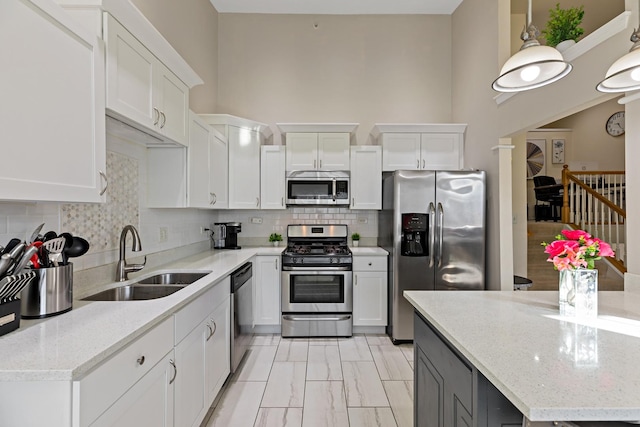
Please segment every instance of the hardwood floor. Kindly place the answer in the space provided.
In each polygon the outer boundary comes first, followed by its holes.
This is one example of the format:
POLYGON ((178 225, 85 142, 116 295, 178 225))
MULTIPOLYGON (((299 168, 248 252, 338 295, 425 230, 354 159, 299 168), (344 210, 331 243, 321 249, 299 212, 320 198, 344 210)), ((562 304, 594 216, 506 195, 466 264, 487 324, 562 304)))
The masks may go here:
MULTIPOLYGON (((559 273, 554 269, 552 263, 546 261, 548 257, 540 243, 553 241, 563 228, 563 224, 559 222, 555 223, 542 221, 538 222, 530 221, 527 226, 528 234, 528 260, 527 277, 534 282, 528 290, 558 290, 559 273)), ((599 290, 608 291, 619 291, 623 290, 623 277, 621 276, 603 260, 596 261, 596 269, 598 269, 598 284, 599 290)))

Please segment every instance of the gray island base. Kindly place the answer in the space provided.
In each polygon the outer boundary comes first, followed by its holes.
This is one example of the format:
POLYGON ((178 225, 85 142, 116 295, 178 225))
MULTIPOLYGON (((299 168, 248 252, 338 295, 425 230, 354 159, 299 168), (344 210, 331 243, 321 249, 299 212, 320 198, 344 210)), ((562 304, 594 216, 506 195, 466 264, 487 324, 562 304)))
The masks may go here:
POLYGON ((557 292, 445 292, 406 291, 405 296, 415 308, 414 324, 415 332, 414 404, 415 426, 481 426, 527 427, 560 426, 603 427, 630 426, 640 419, 640 371, 638 364, 640 349, 640 296, 623 292, 600 292, 599 318, 584 322, 558 316, 557 292))

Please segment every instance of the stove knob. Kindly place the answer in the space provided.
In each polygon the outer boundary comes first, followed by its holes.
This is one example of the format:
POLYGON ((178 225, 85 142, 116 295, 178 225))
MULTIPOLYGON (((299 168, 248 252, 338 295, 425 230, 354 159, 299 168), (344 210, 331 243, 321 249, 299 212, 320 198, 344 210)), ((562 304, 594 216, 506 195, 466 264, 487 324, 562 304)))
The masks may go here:
POLYGON ((337 262, 335 258, 330 258, 330 263, 336 263, 337 262))

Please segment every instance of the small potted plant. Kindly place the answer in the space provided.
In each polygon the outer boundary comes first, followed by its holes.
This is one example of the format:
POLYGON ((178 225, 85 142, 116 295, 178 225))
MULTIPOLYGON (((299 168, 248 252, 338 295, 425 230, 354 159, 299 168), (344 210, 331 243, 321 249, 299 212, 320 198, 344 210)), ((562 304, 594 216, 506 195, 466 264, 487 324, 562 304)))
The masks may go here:
POLYGON ((360 237, 359 233, 355 232, 356 233, 353 233, 351 237, 352 237, 353 246, 358 248, 360 237))
POLYGON ((276 247, 278 246, 280 241, 282 241, 282 235, 278 233, 271 233, 269 237, 269 242, 272 242, 273 246, 276 247))
POLYGON ((562 51, 576 42, 579 37, 583 35, 584 29, 580 27, 584 14, 584 6, 561 9, 557 2, 555 9, 549 9, 550 18, 541 34, 545 38, 547 46, 555 47, 559 50, 562 51))

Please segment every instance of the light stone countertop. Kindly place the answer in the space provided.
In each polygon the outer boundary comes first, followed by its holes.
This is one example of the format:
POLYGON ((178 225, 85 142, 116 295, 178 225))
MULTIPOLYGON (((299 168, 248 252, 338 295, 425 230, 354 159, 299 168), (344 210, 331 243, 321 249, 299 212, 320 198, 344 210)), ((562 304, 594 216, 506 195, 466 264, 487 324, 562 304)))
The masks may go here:
POLYGON ((582 321, 560 317, 558 313, 558 293, 550 291, 487 292, 459 291, 405 291, 404 295, 422 315, 502 393, 531 421, 603 421, 607 420, 624 421, 640 420, 640 295, 626 292, 599 292, 599 315, 597 319, 582 321))
POLYGON ((105 285, 104 289, 120 286, 163 271, 188 271, 211 270, 210 274, 179 291, 166 297, 146 301, 100 302, 74 301, 74 308, 67 313, 36 321, 21 321, 21 327, 15 331, 0 337, 0 381, 76 380, 88 371, 167 318, 210 288, 211 284, 224 278, 255 255, 279 255, 284 248, 278 247, 261 247, 236 250, 210 250, 166 264, 160 269, 139 272, 128 281, 105 285))
POLYGON ((379 247, 360 247, 362 246, 357 247, 349 246, 351 251, 354 256, 364 255, 373 256, 387 256, 389 252, 379 247))

